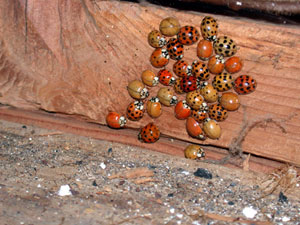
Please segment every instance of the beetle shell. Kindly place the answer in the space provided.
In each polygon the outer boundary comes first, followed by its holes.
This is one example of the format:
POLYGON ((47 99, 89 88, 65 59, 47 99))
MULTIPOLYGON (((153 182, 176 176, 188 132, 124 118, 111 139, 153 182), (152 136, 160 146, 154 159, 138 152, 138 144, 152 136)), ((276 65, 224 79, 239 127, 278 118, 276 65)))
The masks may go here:
POLYGON ((176 105, 174 109, 176 118, 182 120, 183 120, 189 117, 191 113, 191 109, 190 106, 188 106, 185 100, 181 100, 183 101, 179 101, 176 105))
POLYGON ((215 76, 212 82, 213 86, 219 91, 221 92, 230 90, 233 86, 233 78, 230 73, 224 72, 220 74, 215 76))
POLYGON ((240 101, 238 95, 234 93, 230 92, 225 92, 227 93, 223 93, 219 100, 221 106, 225 109, 229 111, 234 111, 238 109, 240 105, 240 101))
POLYGON ((178 60, 173 66, 173 70, 176 75, 180 77, 184 77, 192 75, 191 74, 192 68, 188 63, 183 60, 178 60))
POLYGON ((182 79, 183 78, 179 77, 175 80, 174 86, 172 87, 174 87, 174 91, 178 94, 183 94, 184 92, 182 89, 180 84, 182 79))
POLYGON ((183 77, 180 84, 181 85, 181 89, 185 92, 190 92, 196 90, 200 85, 200 81, 194 76, 186 76, 188 77, 183 77))
POLYGON ((157 141, 160 137, 160 131, 157 126, 153 123, 152 122, 146 125, 146 126, 142 128, 138 136, 139 140, 140 140, 146 143, 153 143, 157 141))
POLYGON ((185 148, 184 153, 185 157, 191 159, 198 159, 203 158, 205 157, 205 153, 203 149, 198 145, 190 144, 192 145, 189 145, 185 148))
POLYGON ((203 140, 205 139, 205 135, 201 127, 200 128, 200 124, 193 118, 191 117, 188 117, 186 121, 186 127, 187 131, 190 136, 198 139, 203 140))
POLYGON ((192 74, 201 81, 204 81, 209 79, 209 71, 205 63, 198 61, 194 61, 192 64, 192 74))
POLYGON ((121 128, 125 126, 126 122, 127 122, 125 117, 120 115, 119 113, 115 112, 109 112, 106 117, 106 122, 109 127, 114 128, 121 128))
POLYGON ((158 98, 156 97, 154 97, 150 99, 147 103, 147 112, 152 118, 156 118, 160 116, 162 112, 162 108, 161 103, 160 103, 158 98))
POLYGON ((222 107, 219 103, 215 103, 209 106, 209 116, 210 118, 215 120, 218 121, 224 121, 228 116, 228 111, 222 107))
POLYGON ((180 30, 181 26, 179 22, 176 18, 172 17, 170 17, 163 19, 160 23, 159 28, 161 33, 166 36, 170 37, 175 35, 178 34, 179 30, 180 30))
POLYGON ((223 56, 217 55, 213 56, 209 59, 207 66, 210 72, 214 74, 219 74, 223 71, 225 66, 224 64, 225 62, 223 56))
POLYGON ((203 125, 203 130, 207 137, 211 139, 219 139, 221 136, 221 128, 217 121, 207 118, 209 119, 206 119, 203 125))
POLYGON ((150 61, 152 65, 153 66, 157 68, 161 68, 167 65, 169 61, 169 55, 167 49, 163 48, 156 48, 152 53, 150 57, 150 61))
POLYGON ((182 43, 184 45, 191 45, 198 41, 200 36, 199 32, 198 31, 195 27, 191 26, 184 26, 183 28, 182 26, 177 36, 177 37, 180 43, 182 43))
POLYGON ((204 102, 204 98, 203 97, 200 93, 199 90, 193 90, 195 91, 188 92, 186 95, 186 101, 189 106, 193 109, 198 110, 202 107, 202 103, 204 102))
POLYGON ((130 103, 127 108, 127 118, 133 121, 137 121, 141 119, 143 117, 144 113, 144 103, 141 101, 135 101, 131 103, 130 103))
POLYGON ((216 102, 218 99, 218 93, 217 89, 214 88, 213 85, 212 85, 207 82, 203 82, 200 88, 200 93, 204 98, 206 102, 211 103, 216 102))
POLYGON ((168 70, 167 69, 163 69, 158 72, 158 76, 160 83, 167 86, 172 85, 175 83, 175 78, 174 78, 172 73, 168 70))
POLYGON ((193 110, 195 109, 191 110, 191 117, 193 117, 196 121, 200 123, 204 121, 207 117, 208 119, 208 112, 205 110, 193 110))
POLYGON ((171 106, 177 104, 177 100, 178 101, 176 96, 174 96, 174 94, 173 90, 170 90, 172 89, 165 87, 161 87, 163 88, 160 88, 157 94, 157 96, 159 99, 160 103, 166 106, 171 106))
POLYGON ((229 58, 228 58, 225 63, 225 68, 227 72, 231 73, 235 73, 239 72, 242 68, 243 66, 243 62, 240 57, 236 56, 234 56, 229 58))
POLYGON ((257 83, 255 79, 248 75, 241 75, 235 79, 234 84, 234 90, 239 94, 247 94, 251 93, 256 89, 257 85, 257 83))
POLYGON ((149 70, 146 70, 142 72, 142 76, 141 76, 143 83, 147 85, 148 86, 152 87, 157 85, 159 83, 159 79, 155 74, 155 73, 149 70))
POLYGON ((155 30, 151 31, 148 35, 148 42, 152 47, 156 48, 163 47, 167 43, 165 38, 158 30, 155 30))
POLYGON ((237 52, 238 49, 236 44, 232 39, 227 36, 222 36, 218 38, 217 38, 215 42, 214 43, 214 48, 215 52, 217 55, 221 55, 225 57, 229 57, 233 55, 237 52))
POLYGON ((182 44, 175 38, 171 38, 167 43, 167 50, 171 59, 175 60, 179 60, 183 58, 184 52, 184 48, 182 44))
POLYGON ((213 52, 213 45, 211 41, 206 40, 203 40, 199 41, 199 42, 197 46, 197 56, 202 60, 207 60, 212 56, 213 52))
POLYGON ((215 40, 217 36, 218 32, 218 24, 215 18, 214 18, 210 16, 205 16, 207 17, 204 17, 200 25, 200 29, 201 31, 202 37, 207 40, 215 40))
POLYGON ((132 81, 128 84, 127 89, 131 97, 132 97, 139 100, 140 99, 146 99, 144 98, 148 97, 149 93, 147 89, 142 82, 138 80, 133 80, 135 81, 132 81))

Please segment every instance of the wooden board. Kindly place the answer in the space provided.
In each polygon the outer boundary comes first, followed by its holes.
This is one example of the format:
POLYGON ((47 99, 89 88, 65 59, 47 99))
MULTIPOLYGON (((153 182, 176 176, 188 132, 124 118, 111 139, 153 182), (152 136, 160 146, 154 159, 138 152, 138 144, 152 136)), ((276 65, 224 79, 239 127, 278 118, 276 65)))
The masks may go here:
MULTIPOLYGON (((61 2, 57 0, 42 2, 31 0, 8 0, 0 2, 0 26, 1 38, 0 103, 28 109, 37 109, 74 115, 105 125, 105 115, 112 110, 124 113, 128 104, 132 101, 127 92, 126 87, 129 81, 140 78, 141 72, 146 69, 158 70, 151 67, 149 60, 150 55, 153 50, 147 43, 147 35, 153 29, 157 29, 162 18, 173 15, 180 20, 182 25, 193 25, 198 27, 200 22, 205 15, 192 12, 176 11, 171 9, 114 1, 75 1, 61 2)), ((243 147, 244 151, 254 154, 300 165, 300 119, 298 114, 300 109, 300 62, 298 50, 300 46, 300 28, 270 24, 257 21, 225 17, 214 15, 219 20, 220 34, 231 36, 240 46, 238 53, 246 62, 242 72, 254 76, 258 82, 258 88, 252 95, 241 96, 241 100, 246 109, 248 119, 266 115, 272 115, 279 120, 295 115, 284 123, 287 133, 284 133, 272 123, 263 128, 254 128, 246 138, 243 147)), ((241 108, 238 112, 230 113, 228 120, 222 123, 223 135, 219 141, 208 140, 203 142, 192 139, 186 134, 184 121, 176 120, 173 115, 173 108, 164 107, 163 115, 155 121, 163 134, 180 139, 223 147, 228 147, 232 139, 239 134, 244 112, 241 108)), ((185 48, 185 60, 191 63, 196 59, 195 44, 185 48)), ((138 128, 153 120, 146 115, 140 122, 128 122, 129 128, 138 128)), ((155 95, 158 88, 153 88, 150 95, 155 95)), ((171 68, 174 62, 170 62, 167 68, 171 68)))

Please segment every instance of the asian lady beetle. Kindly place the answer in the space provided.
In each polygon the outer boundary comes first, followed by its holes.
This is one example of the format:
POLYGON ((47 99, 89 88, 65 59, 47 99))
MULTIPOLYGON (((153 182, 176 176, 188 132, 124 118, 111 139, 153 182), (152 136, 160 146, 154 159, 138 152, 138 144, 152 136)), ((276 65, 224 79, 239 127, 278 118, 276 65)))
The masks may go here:
POLYGON ((188 63, 183 60, 178 60, 173 66, 173 70, 176 75, 180 77, 184 77, 192 75, 191 74, 192 68, 188 63))
POLYGON ((198 41, 200 36, 199 32, 198 31, 195 27, 191 26, 184 26, 183 28, 182 26, 177 36, 177 37, 180 43, 184 45, 190 45, 198 41))
POLYGON ((185 100, 181 100, 183 101, 179 101, 176 105, 174 110, 175 114, 175 117, 178 119, 183 120, 189 117, 191 113, 191 109, 190 106, 188 106, 185 100))
POLYGON ((106 117, 106 122, 109 127, 114 128, 121 128, 125 126, 126 122, 127 122, 125 117, 120 115, 119 113, 115 112, 109 112, 106 117))
POLYGON ((210 16, 205 16, 207 17, 204 17, 201 23, 200 28, 202 36, 204 39, 214 41, 216 39, 218 32, 218 24, 215 18, 214 18, 210 16))
POLYGON ((139 120, 143 117, 144 113, 144 103, 141 101, 135 101, 131 103, 130 103, 127 108, 127 118, 134 121, 138 121, 139 120))
POLYGON ((198 139, 203 140, 206 138, 204 133, 200 125, 201 124, 197 122, 194 118, 190 117, 188 117, 186 121, 186 129, 187 131, 190 136, 198 139))
POLYGON ((140 99, 144 99, 148 97, 149 93, 147 89, 142 82, 138 80, 133 80, 135 81, 132 81, 128 84, 127 89, 131 97, 132 97, 139 100, 140 99))
POLYGON ((158 72, 158 76, 160 83, 167 86, 172 85, 175 83, 175 79, 170 71, 166 69, 163 69, 158 72))
POLYGON ((189 106, 193 109, 197 110, 201 109, 202 105, 203 101, 204 103, 204 99, 203 97, 198 90, 193 90, 195 91, 188 92, 186 95, 186 101, 189 106))
POLYGON ((183 77, 180 84, 181 87, 184 92, 190 92, 195 90, 199 87, 200 83, 200 81, 194 76, 186 76, 188 77, 183 77))
POLYGON ((183 77, 179 77, 175 80, 174 87, 173 85, 174 91, 178 94, 183 94, 184 92, 181 87, 180 85, 182 78, 183 77))
POLYGON ((184 48, 182 44, 176 38, 172 38, 167 42, 167 46, 166 47, 168 52, 171 59, 175 60, 179 60, 183 58, 184 50, 184 48))
POLYGON ((213 45, 211 41, 206 40, 203 40, 199 41, 199 42, 197 46, 197 55, 201 60, 205 60, 205 61, 209 59, 212 56, 213 52, 213 45))
POLYGON ((234 111, 238 109, 240 105, 240 101, 238 95, 234 93, 230 92, 226 92, 224 93, 223 93, 219 100, 221 106, 225 109, 229 111, 234 111))
POLYGON ((248 75, 241 75, 235 79, 234 84, 234 90, 239 94, 247 94, 251 93, 256 89, 257 85, 257 83, 255 79, 248 75))
POLYGON ((142 128, 138 136, 139 140, 140 140, 146 143, 153 143, 157 141, 159 139, 160 135, 160 131, 157 126, 153 123, 152 122, 146 125, 146 126, 142 128))
POLYGON ((217 38, 215 42, 214 43, 214 48, 215 52, 217 55, 221 55, 225 57, 229 57, 233 55, 237 52, 238 49, 236 43, 230 38, 226 36, 222 36, 218 38, 217 38))
POLYGON ((155 30, 151 31, 148 35, 148 42, 151 46, 155 48, 159 48, 165 46, 167 42, 164 36, 157 30, 155 30))
POLYGON ((209 60, 207 66, 210 72, 214 74, 219 74, 223 71, 225 64, 224 66, 225 61, 223 57, 224 56, 216 55, 214 56, 212 56, 209 60))
POLYGON ((219 103, 216 103, 209 106, 209 116, 210 118, 215 120, 218 121, 223 121, 228 117, 228 113, 227 110, 222 107, 219 103))
POLYGON ((219 139, 221 136, 221 128, 217 121, 213 120, 214 119, 207 118, 204 122, 203 126, 203 130, 207 137, 211 139, 219 139))
POLYGON ((146 85, 151 87, 155 86, 159 83, 159 79, 158 78, 155 74, 155 73, 149 70, 146 70, 142 72, 142 74, 141 78, 144 84, 146 84, 146 85))
POLYGON ((170 90, 172 89, 165 87, 161 87, 163 88, 160 88, 157 94, 157 96, 159 99, 160 103, 166 106, 171 106, 177 104, 177 100, 178 101, 176 96, 174 96, 174 94, 173 90, 170 90))
POLYGON ((169 57, 170 57, 168 53, 167 49, 163 48, 156 48, 152 53, 150 59, 151 65, 157 68, 161 68, 167 65, 169 61, 169 57))
POLYGON ((156 97, 154 97, 150 99, 147 103, 147 112, 152 118, 156 118, 160 116, 162 112, 162 108, 161 103, 160 103, 158 98, 156 97))
POLYGON ((172 17, 170 17, 163 19, 160 23, 159 28, 162 34, 169 37, 173 36, 177 34, 178 34, 179 30, 180 30, 181 26, 179 22, 176 18, 172 17))
POLYGON ((235 73, 239 72, 242 68, 243 66, 243 62, 240 57, 236 56, 234 56, 229 58, 228 58, 225 63, 225 68, 227 72, 231 73, 235 73))
POLYGON ((200 87, 200 93, 204 98, 206 102, 211 103, 216 102, 218 99, 218 93, 217 89, 214 88, 213 85, 212 85, 207 82, 203 82, 200 87))
POLYGON ((185 148, 184 153, 185 157, 189 159, 200 159, 205 157, 205 153, 203 149, 198 145, 190 144, 192 145, 189 145, 185 148))
POLYGON ((196 121, 200 123, 204 121, 207 117, 208 119, 208 111, 204 110, 200 109, 202 110, 196 110, 192 109, 191 112, 191 117, 193 117, 196 121))
POLYGON ((198 61, 194 61, 192 64, 192 74, 201 81, 204 81, 209 79, 209 71, 205 63, 198 61))
POLYGON ((226 91, 231 89, 233 85, 233 79, 232 75, 226 72, 224 72, 215 76, 212 82, 213 86, 219 91, 221 92, 226 91))

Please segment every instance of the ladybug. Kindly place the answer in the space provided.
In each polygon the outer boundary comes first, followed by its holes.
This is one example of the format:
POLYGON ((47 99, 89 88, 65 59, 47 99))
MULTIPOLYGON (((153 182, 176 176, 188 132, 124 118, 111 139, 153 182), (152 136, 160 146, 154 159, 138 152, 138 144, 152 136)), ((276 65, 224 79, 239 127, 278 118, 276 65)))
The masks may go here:
POLYGON ((160 103, 158 98, 156 97, 152 97, 149 101, 148 99, 147 106, 147 112, 152 118, 156 118, 160 116, 162 112, 162 108, 161 103, 160 103))
POLYGON ((165 87, 161 87, 163 88, 160 88, 157 94, 157 96, 159 99, 160 103, 166 106, 171 106, 177 104, 177 100, 178 101, 176 96, 174 96, 174 94, 173 90, 170 90, 172 89, 165 87))
POLYGON ((237 94, 247 94, 251 93, 256 89, 257 85, 257 83, 255 79, 248 75, 241 75, 235 79, 234 84, 234 90, 235 90, 237 94))
POLYGON ((218 24, 215 18, 214 18, 210 16, 205 16, 207 17, 204 17, 200 25, 200 28, 202 36, 204 39, 213 41, 217 38, 218 28, 218 24))
POLYGON ((221 92, 226 91, 231 89, 233 85, 233 80, 232 75, 226 72, 224 72, 220 74, 215 76, 212 82, 213 85, 217 90, 221 92))
POLYGON ((135 101, 131 103, 130 103, 127 108, 127 118, 133 121, 137 121, 141 119, 143 117, 144 113, 144 105, 142 101, 135 101))
POLYGON ((215 52, 217 55, 221 55, 225 57, 229 57, 233 55, 237 52, 238 49, 236 44, 232 39, 227 36, 222 36, 218 38, 217 38, 215 42, 214 43, 214 48, 215 52))
POLYGON ((210 118, 215 120, 218 121, 224 121, 228 116, 228 111, 222 107, 219 103, 216 103, 209 106, 209 116, 210 118))
POLYGON ((183 78, 179 77, 175 80, 174 86, 172 87, 174 87, 174 91, 178 94, 183 94, 184 92, 181 87, 180 84, 180 83, 182 79, 183 78))
POLYGON ((222 72, 224 68, 225 64, 224 66, 225 61, 223 57, 219 55, 214 55, 216 56, 212 56, 209 60, 207 66, 210 72, 214 74, 218 74, 222 72))
POLYGON ((158 78, 155 74, 155 73, 149 70, 146 70, 142 72, 142 76, 141 76, 143 83, 147 85, 148 86, 152 87, 157 85, 159 83, 159 79, 158 78))
POLYGON ((148 97, 149 93, 149 92, 142 82, 138 80, 133 80, 135 81, 132 81, 128 84, 127 89, 131 97, 132 97, 139 100, 140 99, 144 99, 148 97))
POLYGON ((195 91, 188 92, 186 95, 186 101, 189 106, 193 109, 197 110, 201 108, 202 107, 203 107, 202 103, 204 102, 204 98, 203 97, 200 93, 199 90, 193 90, 195 91))
POLYGON ((225 63, 225 68, 227 72, 231 73, 235 73, 239 72, 242 68, 243 66, 243 62, 240 57, 236 56, 234 56, 229 58, 228 58, 225 63))
POLYGON ((185 157, 189 159, 200 159, 205 157, 205 153, 203 149, 198 145, 191 144, 189 145, 185 148, 184 153, 185 157))
POLYGON ((238 95, 234 93, 230 92, 225 92, 227 93, 223 93, 219 100, 221 106, 225 109, 229 111, 234 111, 238 109, 240 105, 240 101, 238 95))
POLYGON ((204 81, 209 79, 209 71, 205 63, 198 61, 194 61, 192 64, 192 74, 201 81, 204 81))
POLYGON ((212 85, 207 82, 203 82, 200 87, 200 93, 204 98, 206 102, 211 103, 216 102, 218 99, 218 91, 212 86, 214 85, 212 85))
POLYGON ((213 45, 211 41, 206 40, 203 40, 199 41, 199 42, 197 46, 197 55, 200 59, 205 61, 209 59, 212 56, 213 52, 213 45))
POLYGON ((160 131, 157 126, 153 123, 151 122, 141 129, 140 133, 138 135, 138 139, 146 143, 153 143, 157 141, 159 139, 160 135, 160 131))
POLYGON ((156 48, 152 53, 150 59, 151 65, 157 68, 161 68, 167 65, 169 61, 169 57, 170 57, 168 53, 167 49, 163 48, 156 48))
POLYGON ((167 42, 164 36, 157 30, 155 30, 151 31, 148 35, 148 42, 150 45, 151 46, 155 48, 159 48, 165 46, 167 42))
POLYGON ((212 119, 208 118, 204 121, 203 126, 203 130, 206 136, 211 139, 219 139, 221 136, 221 128, 217 121, 216 121, 212 119))
POLYGON ((200 83, 200 81, 194 76, 186 76, 188 77, 183 77, 180 83, 180 85, 183 91, 186 92, 190 92, 195 90, 199 87, 200 83))
POLYGON ((183 28, 182 26, 177 36, 177 37, 180 43, 184 45, 190 45, 198 41, 200 36, 199 32, 198 31, 195 27, 191 26, 184 26, 183 28))
POLYGON ((194 110, 191 110, 191 117, 193 117, 196 121, 200 123, 204 121, 207 117, 208 119, 208 111, 202 109, 196 110, 192 109, 194 110))
POLYGON ((106 117, 106 122, 109 127, 114 128, 121 128, 125 126, 126 122, 127 122, 125 117, 120 115, 119 113, 115 112, 109 112, 106 117))
POLYGON ((178 60, 173 66, 173 70, 176 75, 180 77, 184 77, 192 75, 191 74, 192 68, 188 63, 183 60, 178 60))
POLYGON ((166 69, 163 69, 158 72, 158 76, 160 83, 167 86, 172 85, 175 83, 175 79, 170 71, 166 69))
POLYGON ((206 137, 200 125, 194 118, 190 117, 188 117, 186 121, 186 129, 187 131, 190 136, 201 140, 204 140, 206 137))
POLYGON ((182 44, 176 38, 172 38, 167 42, 167 46, 166 47, 169 55, 171 59, 175 60, 179 60, 183 58, 184 50, 184 48, 182 44))
POLYGON ((164 35, 170 37, 176 35, 180 30, 181 26, 179 22, 176 18, 172 17, 170 17, 163 19, 160 23, 159 28, 160 32, 164 35))
POLYGON ((183 120, 189 117, 191 113, 191 109, 190 106, 188 106, 185 100, 181 100, 183 101, 179 101, 176 105, 174 110, 175 112, 175 117, 178 119, 183 120))

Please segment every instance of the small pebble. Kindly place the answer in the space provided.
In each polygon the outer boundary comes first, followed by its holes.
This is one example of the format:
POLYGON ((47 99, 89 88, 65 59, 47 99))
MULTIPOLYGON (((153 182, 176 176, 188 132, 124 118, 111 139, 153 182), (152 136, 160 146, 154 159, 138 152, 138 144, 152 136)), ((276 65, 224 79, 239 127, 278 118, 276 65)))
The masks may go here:
POLYGON ((59 190, 58 193, 59 196, 67 196, 72 195, 72 193, 70 189, 70 186, 68 185, 62 185, 59 190))
POLYGON ((170 193, 166 196, 171 197, 175 196, 174 195, 174 193, 170 193))
POLYGON ((257 210, 256 210, 251 207, 245 207, 242 212, 245 216, 246 217, 251 219, 254 218, 257 213, 257 210))
POLYGON ((212 179, 212 174, 207 170, 202 168, 198 168, 196 172, 194 172, 194 174, 195 176, 207 179, 212 179))
POLYGON ((106 168, 105 162, 104 164, 103 161, 100 165, 101 168, 104 169, 106 168))
POLYGON ((175 211, 175 209, 174 208, 170 208, 169 212, 170 210, 170 213, 174 213, 175 211))
POLYGON ((94 186, 98 186, 96 182, 96 180, 94 180, 92 184, 94 186))
POLYGON ((281 192, 279 193, 279 197, 278 201, 282 203, 287 203, 288 202, 288 198, 281 192))

